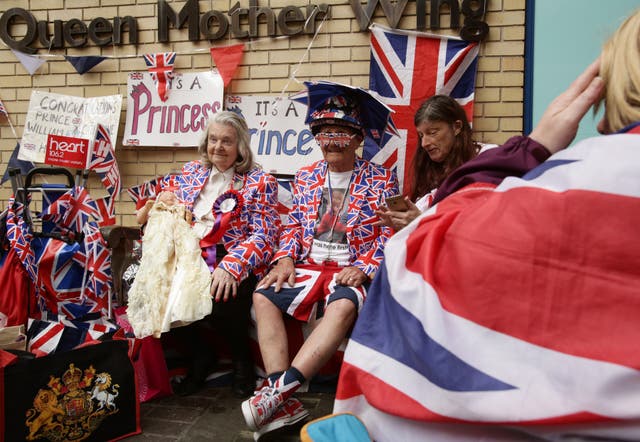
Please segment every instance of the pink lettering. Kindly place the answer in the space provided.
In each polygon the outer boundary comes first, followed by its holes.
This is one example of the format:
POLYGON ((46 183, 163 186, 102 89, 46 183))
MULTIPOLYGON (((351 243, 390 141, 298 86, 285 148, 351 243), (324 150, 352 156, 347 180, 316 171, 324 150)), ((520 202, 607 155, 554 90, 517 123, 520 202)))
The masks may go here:
POLYGON ((190 107, 189 105, 182 105, 180 109, 179 120, 180 118, 180 128, 179 128, 181 133, 185 133, 189 132, 190 126, 188 125, 185 126, 184 123, 188 121, 188 120, 185 115, 188 111, 190 107))
POLYGON ((140 117, 148 110, 152 102, 151 98, 151 94, 148 88, 142 83, 141 83, 136 86, 133 89, 131 96, 133 99, 133 112, 132 135, 136 135, 138 131, 138 125, 140 117), (141 107, 142 96, 146 98, 146 104, 141 107))
POLYGON ((201 111, 201 109, 199 105, 194 105, 191 109, 191 115, 192 129, 195 133, 196 132, 200 131, 202 127, 200 119, 198 117, 201 111))

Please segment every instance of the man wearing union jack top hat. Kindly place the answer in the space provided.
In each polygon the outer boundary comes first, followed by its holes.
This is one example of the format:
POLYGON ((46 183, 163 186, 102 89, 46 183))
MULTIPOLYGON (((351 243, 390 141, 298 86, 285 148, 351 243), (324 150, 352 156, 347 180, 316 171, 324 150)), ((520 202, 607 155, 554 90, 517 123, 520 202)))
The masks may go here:
POLYGON ((307 83, 308 123, 325 158, 299 170, 292 186, 293 204, 281 236, 278 249, 272 261, 273 267, 259 284, 253 298, 257 324, 258 338, 267 376, 265 386, 241 405, 248 427, 254 431, 256 438, 269 431, 301 421, 309 414, 292 394, 308 379, 312 378, 331 357, 348 334, 362 306, 371 280, 381 262, 384 245, 393 232, 390 228, 378 225, 376 211, 386 197, 399 194, 394 172, 361 159, 356 153, 365 137, 376 138, 387 130, 389 110, 364 90, 334 83, 307 83), (302 321, 322 317, 290 364, 284 314, 302 321), (381 118, 370 118, 370 102, 387 114, 381 118))

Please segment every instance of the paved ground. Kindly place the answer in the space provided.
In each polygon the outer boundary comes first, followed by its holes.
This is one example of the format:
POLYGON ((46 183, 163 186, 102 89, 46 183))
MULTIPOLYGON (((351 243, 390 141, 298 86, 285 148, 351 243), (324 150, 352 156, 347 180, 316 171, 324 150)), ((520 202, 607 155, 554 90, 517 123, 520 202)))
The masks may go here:
MULTIPOLYGON (((246 428, 240 407, 242 400, 234 397, 228 387, 208 387, 196 394, 186 397, 172 396, 146 402, 141 407, 141 418, 142 434, 126 439, 128 441, 198 441, 235 442, 253 441, 253 433, 246 428)), ((310 419, 314 419, 331 413, 335 395, 331 393, 300 393, 296 395, 310 412, 310 419)), ((299 431, 303 423, 297 426, 285 428, 263 436, 261 442, 277 441, 288 442, 299 441, 299 431)))

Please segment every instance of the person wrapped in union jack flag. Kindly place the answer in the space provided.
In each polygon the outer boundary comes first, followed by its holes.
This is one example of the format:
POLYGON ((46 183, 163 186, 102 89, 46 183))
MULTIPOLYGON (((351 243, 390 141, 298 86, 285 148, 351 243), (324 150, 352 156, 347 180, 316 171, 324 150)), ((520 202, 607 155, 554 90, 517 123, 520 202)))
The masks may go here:
POLYGON ((243 415, 249 428, 259 437, 266 432, 301 421, 309 414, 292 394, 307 380, 312 378, 335 352, 350 330, 366 297, 367 290, 383 256, 383 248, 392 231, 389 227, 376 225, 376 212, 387 197, 399 193, 395 173, 360 158, 356 152, 367 135, 372 132, 380 134, 386 130, 388 117, 379 118, 381 126, 376 126, 365 115, 364 107, 376 100, 366 91, 333 83, 307 83, 309 99, 307 121, 325 158, 303 168, 296 173, 293 185, 293 204, 281 235, 278 249, 272 261, 273 267, 261 281, 253 297, 259 344, 267 376, 262 388, 242 404, 243 415), (306 340, 290 365, 284 315, 306 322, 314 317, 322 319, 306 340), (322 100, 313 98, 324 93, 322 100))
POLYGON ((470 160, 444 179, 434 197, 435 205, 388 241, 384 258, 346 348, 333 411, 358 415, 375 441, 420 440, 438 441, 519 440, 637 440, 640 433, 640 410, 631 406, 640 396, 640 352, 636 351, 639 337, 640 237, 638 230, 640 210, 640 9, 635 9, 604 46, 600 56, 550 104, 529 136, 516 136, 470 160), (583 117, 594 105, 605 109, 597 128, 601 135, 581 140, 571 145, 583 117))
MULTIPOLYGON (((191 325, 174 329, 177 338, 187 347, 193 357, 186 379, 174 386, 176 393, 184 395, 193 393, 203 386, 207 375, 214 367, 216 360, 214 353, 200 332, 202 327, 211 327, 228 341, 233 363, 232 390, 239 397, 247 397, 255 389, 255 379, 248 335, 251 300, 258 278, 263 275, 272 257, 280 224, 277 208, 277 183, 275 178, 257 166, 250 148, 250 140, 247 124, 241 116, 233 112, 222 111, 213 115, 208 122, 198 147, 201 159, 187 163, 171 185, 159 193, 155 201, 151 201, 137 211, 138 223, 148 223, 143 240, 143 254, 139 272, 131 288, 134 292, 136 284, 144 272, 145 257, 151 253, 144 242, 154 229, 159 240, 154 259, 167 248, 166 239, 171 236, 170 225, 163 222, 163 213, 178 209, 185 211, 191 228, 187 229, 196 242, 197 265, 204 268, 207 274, 205 291, 208 305, 213 301, 212 313, 191 325)), ((171 272, 161 277, 169 286, 180 281, 179 274, 171 272)), ((181 290, 194 284, 195 279, 183 278, 181 290)), ((166 259, 176 261, 179 267, 182 257, 171 255, 166 259)), ((189 308, 182 302, 174 302, 174 309, 189 308)), ((185 242, 183 237, 175 239, 176 249, 185 242)), ((162 284, 154 282, 158 291, 163 289, 162 284)), ((129 309, 133 305, 129 291, 129 309)), ((136 329, 129 310, 129 320, 136 329)), ((157 269, 149 269, 157 274, 157 269)))

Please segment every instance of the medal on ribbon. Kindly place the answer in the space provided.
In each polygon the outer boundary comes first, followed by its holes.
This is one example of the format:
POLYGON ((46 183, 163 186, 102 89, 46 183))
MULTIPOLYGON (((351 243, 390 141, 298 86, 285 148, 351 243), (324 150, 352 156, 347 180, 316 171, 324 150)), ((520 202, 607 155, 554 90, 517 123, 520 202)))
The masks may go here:
POLYGON ((244 200, 242 196, 237 190, 231 189, 220 195, 215 201, 212 207, 212 212, 214 220, 214 225, 208 234, 200 240, 200 246, 202 250, 202 255, 211 272, 216 267, 216 245, 222 238, 229 226, 232 220, 240 214, 244 200))

